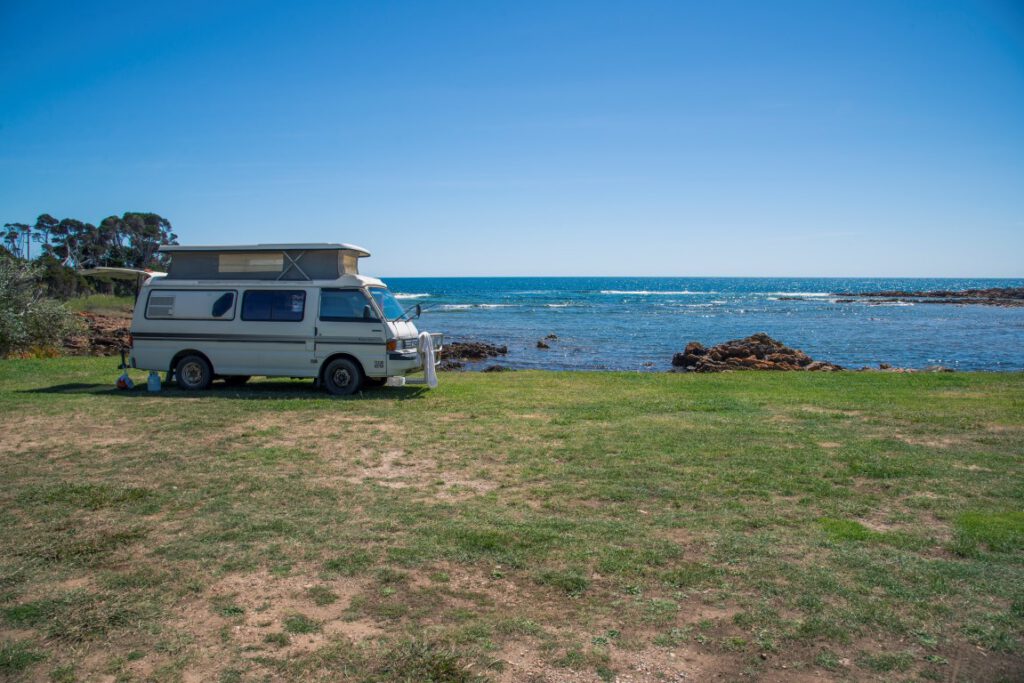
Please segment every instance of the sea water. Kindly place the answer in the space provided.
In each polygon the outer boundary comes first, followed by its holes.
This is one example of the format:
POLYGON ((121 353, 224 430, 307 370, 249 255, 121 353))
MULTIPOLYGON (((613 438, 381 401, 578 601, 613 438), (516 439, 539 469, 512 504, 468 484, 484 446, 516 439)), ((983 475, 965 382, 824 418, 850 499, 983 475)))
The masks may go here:
POLYGON ((509 346, 509 354, 494 361, 513 368, 662 371, 669 369, 672 356, 693 339, 708 345, 763 332, 816 358, 855 368, 886 363, 901 367, 941 365, 960 370, 1024 370, 1024 307, 883 302, 867 299, 842 304, 843 293, 897 290, 915 291, 1024 286, 1024 280, 948 279, 637 278, 535 277, 527 278, 384 278, 405 305, 423 304, 424 312, 417 324, 421 330, 445 333, 448 339, 485 341, 509 346), (537 349, 537 341, 549 334, 558 335, 548 349, 537 349))

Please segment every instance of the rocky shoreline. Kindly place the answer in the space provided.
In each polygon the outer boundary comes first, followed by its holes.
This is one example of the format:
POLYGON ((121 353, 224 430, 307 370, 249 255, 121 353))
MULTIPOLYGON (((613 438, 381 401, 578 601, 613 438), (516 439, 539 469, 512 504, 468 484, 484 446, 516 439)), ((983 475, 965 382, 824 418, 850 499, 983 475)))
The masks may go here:
MULTIPOLYGON (((698 372, 703 373, 742 370, 830 372, 844 370, 842 366, 831 362, 814 359, 804 352, 787 346, 764 333, 758 333, 742 339, 731 340, 709 347, 695 341, 690 342, 682 352, 673 355, 669 372, 698 372)), ((65 341, 64 348, 66 354, 77 356, 115 356, 130 348, 130 318, 92 313, 79 313, 85 331, 65 341)), ((509 346, 476 340, 446 342, 440 356, 439 371, 464 371, 497 372, 510 371, 514 368, 494 362, 509 355, 509 346)), ((936 366, 920 369, 900 368, 883 363, 877 368, 861 367, 857 371, 884 371, 900 373, 951 371, 946 367, 936 366)), ((537 349, 545 349, 559 340, 558 336, 552 333, 537 343, 537 349)))
POLYGON ((912 303, 966 305, 970 304, 1009 307, 1017 307, 1024 306, 1024 288, 1009 287, 1004 288, 969 289, 956 291, 950 290, 915 291, 895 290, 872 292, 839 292, 832 295, 845 298, 837 299, 835 303, 851 303, 859 299, 865 299, 872 303, 912 303))
MULTIPOLYGON (((507 355, 509 349, 504 345, 500 346, 481 341, 454 341, 456 342, 446 342, 440 354, 440 364, 437 370, 444 371, 458 371, 465 370, 467 364, 477 364, 487 360, 507 355)), ((480 370, 484 372, 495 372, 507 370, 508 368, 498 365, 491 365, 480 370)))

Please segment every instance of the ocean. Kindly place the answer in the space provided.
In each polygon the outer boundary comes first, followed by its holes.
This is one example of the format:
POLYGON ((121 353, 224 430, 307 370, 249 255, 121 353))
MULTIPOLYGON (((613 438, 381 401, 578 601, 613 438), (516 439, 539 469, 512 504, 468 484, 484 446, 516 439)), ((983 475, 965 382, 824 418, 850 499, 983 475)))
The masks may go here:
POLYGON ((841 303, 836 293, 900 290, 915 291, 1024 286, 1024 280, 958 279, 705 278, 505 277, 501 278, 384 278, 405 305, 422 304, 425 312, 417 322, 419 329, 443 333, 451 340, 476 340, 508 345, 509 354, 495 362, 515 369, 668 371, 672 356, 693 339, 709 345, 762 332, 818 358, 854 368, 882 363, 914 368, 941 365, 960 370, 1024 370, 1024 308, 966 305, 860 302, 841 303), (537 348, 536 342, 551 333, 558 337, 547 350, 537 348))

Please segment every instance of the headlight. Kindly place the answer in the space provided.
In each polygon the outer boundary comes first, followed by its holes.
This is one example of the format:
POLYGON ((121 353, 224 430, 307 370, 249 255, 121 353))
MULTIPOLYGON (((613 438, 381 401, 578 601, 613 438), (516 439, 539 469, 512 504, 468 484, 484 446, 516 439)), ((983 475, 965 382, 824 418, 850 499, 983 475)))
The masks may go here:
POLYGON ((418 347, 418 339, 413 338, 411 339, 403 339, 395 340, 395 339, 388 341, 387 345, 388 351, 401 351, 416 350, 418 347))

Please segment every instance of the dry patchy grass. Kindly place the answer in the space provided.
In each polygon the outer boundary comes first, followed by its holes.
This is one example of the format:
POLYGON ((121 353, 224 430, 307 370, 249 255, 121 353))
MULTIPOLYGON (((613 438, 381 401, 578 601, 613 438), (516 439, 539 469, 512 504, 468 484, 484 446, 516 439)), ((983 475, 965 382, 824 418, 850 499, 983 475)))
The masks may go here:
POLYGON ((384 390, 333 401, 300 382, 258 381, 243 389, 218 388, 200 395, 111 392, 109 359, 0 362, 0 678, 16 680, 356 680, 525 681, 754 679, 764 681, 913 679, 1014 680, 1024 674, 1024 520, 1021 513, 1024 379, 1021 375, 796 375, 751 373, 721 376, 541 373, 446 376, 438 391, 384 390))

